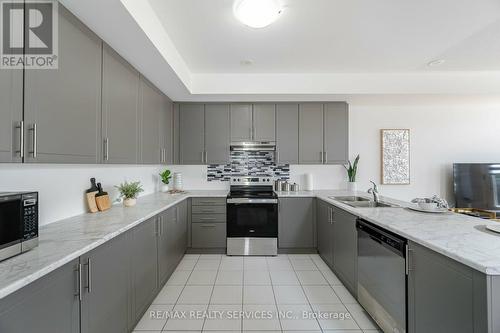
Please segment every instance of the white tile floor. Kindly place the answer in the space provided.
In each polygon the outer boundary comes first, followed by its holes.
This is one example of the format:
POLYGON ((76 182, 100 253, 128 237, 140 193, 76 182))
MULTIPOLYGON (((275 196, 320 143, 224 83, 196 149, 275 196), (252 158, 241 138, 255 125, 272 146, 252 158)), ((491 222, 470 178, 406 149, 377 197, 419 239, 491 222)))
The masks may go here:
POLYGON ((376 325, 318 255, 280 255, 276 257, 227 257, 223 255, 196 255, 190 254, 185 256, 162 290, 135 329, 135 333, 176 332, 225 332, 264 332, 275 333, 282 332, 299 333, 304 332, 355 333, 380 332, 376 325), (321 314, 323 318, 316 318, 315 314, 321 314))

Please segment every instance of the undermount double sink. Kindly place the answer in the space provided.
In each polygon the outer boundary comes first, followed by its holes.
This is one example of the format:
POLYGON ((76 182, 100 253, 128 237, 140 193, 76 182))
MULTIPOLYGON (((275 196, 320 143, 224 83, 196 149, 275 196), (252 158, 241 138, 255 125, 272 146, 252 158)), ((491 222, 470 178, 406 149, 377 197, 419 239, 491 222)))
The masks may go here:
POLYGON ((356 196, 330 196, 329 198, 340 202, 355 208, 397 208, 401 206, 384 202, 375 202, 368 199, 368 198, 356 196))

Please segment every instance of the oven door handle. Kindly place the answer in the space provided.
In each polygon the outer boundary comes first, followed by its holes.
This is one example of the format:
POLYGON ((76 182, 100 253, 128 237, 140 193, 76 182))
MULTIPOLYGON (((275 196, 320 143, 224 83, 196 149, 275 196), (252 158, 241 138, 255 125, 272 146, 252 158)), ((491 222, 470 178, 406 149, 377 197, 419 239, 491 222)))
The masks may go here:
POLYGON ((227 199, 227 203, 230 204, 275 204, 279 203, 277 199, 260 199, 240 198, 234 198, 232 199, 227 199))

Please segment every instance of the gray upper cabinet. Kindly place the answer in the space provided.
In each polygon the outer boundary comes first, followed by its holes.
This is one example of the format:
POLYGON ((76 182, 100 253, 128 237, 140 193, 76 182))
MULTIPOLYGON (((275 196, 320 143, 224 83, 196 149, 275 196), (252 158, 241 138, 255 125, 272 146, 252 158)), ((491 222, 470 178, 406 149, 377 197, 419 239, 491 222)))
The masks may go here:
POLYGON ((348 105, 344 102, 337 102, 333 103, 328 103, 324 105, 324 149, 325 153, 324 160, 324 164, 345 164, 348 159, 348 132, 349 128, 348 113, 348 105))
POLYGON ((129 234, 123 234, 109 241, 81 257, 83 272, 82 276, 83 292, 81 306, 81 333, 121 333, 130 331, 133 327, 130 316, 131 310, 130 267, 129 234))
POLYGON ((205 104, 205 162, 208 164, 227 164, 230 160, 230 108, 229 104, 205 104))
POLYGON ((327 203, 321 200, 317 200, 317 239, 318 251, 320 255, 327 264, 331 267, 333 267, 333 221, 332 217, 333 211, 333 207, 327 203))
POLYGON ((173 107, 173 164, 180 164, 180 105, 174 102, 173 107))
POLYGON ((324 160, 323 139, 324 141, 323 132, 323 104, 319 103, 305 103, 299 105, 299 164, 322 164, 324 160))
POLYGON ((333 207, 333 267, 335 272, 352 294, 357 295, 357 255, 358 251, 357 242, 357 238, 356 221, 357 217, 339 208, 333 207))
POLYGON ((253 135, 252 139, 256 141, 276 141, 276 111, 275 113, 276 105, 274 104, 253 104, 253 135))
POLYGON ((299 164, 299 109, 298 104, 276 104, 276 146, 277 144, 276 159, 277 163, 295 164, 299 164))
POLYGON ((42 69, 31 69, 25 71, 25 88, 24 92, 25 100, 24 112, 25 122, 25 161, 43 163, 98 163, 101 159, 101 83, 102 41, 60 4, 59 9, 59 66, 58 70, 42 69))
POLYGON ((42 333, 50 333, 59 332, 76 333, 80 332, 80 305, 78 293, 77 272, 80 259, 76 259, 54 271, 44 277, 37 280, 26 287, 0 300, 0 332, 5 333, 33 332, 42 333))
POLYGON ((166 96, 162 94, 162 106, 160 112, 160 160, 161 164, 174 164, 174 117, 173 104, 171 100, 166 96))
POLYGON ((236 142, 251 141, 253 136, 252 121, 252 104, 231 104, 231 141, 236 142))
POLYGON ((315 247, 316 234, 314 216, 314 198, 279 198, 279 208, 278 239, 280 248, 301 248, 306 249, 315 247))
POLYGON ((23 69, 2 69, 0 72, 0 162, 22 162, 21 153, 21 136, 25 134, 21 132, 21 122, 23 119, 23 69))
POLYGON ((138 163, 139 145, 139 128, 138 124, 139 116, 139 73, 114 51, 109 46, 103 45, 103 75, 102 79, 103 91, 102 98, 103 162, 113 164, 115 163, 134 164, 138 163))
POLYGON ((181 164, 189 165, 204 164, 205 156, 205 142, 204 144, 205 136, 205 119, 204 104, 180 104, 179 116, 180 120, 180 140, 179 144, 180 148, 179 158, 181 164))
POLYGON ((162 95, 156 88, 143 77, 141 77, 140 91, 141 93, 141 160, 142 164, 159 164, 161 156, 160 141, 160 114, 164 106, 162 95))

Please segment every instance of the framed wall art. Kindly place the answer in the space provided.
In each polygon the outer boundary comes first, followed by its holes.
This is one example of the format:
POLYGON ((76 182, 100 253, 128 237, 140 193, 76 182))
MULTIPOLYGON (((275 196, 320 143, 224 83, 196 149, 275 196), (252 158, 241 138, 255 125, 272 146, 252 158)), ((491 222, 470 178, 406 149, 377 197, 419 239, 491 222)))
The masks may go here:
POLYGON ((381 129, 381 144, 382 178, 381 183, 385 185, 406 185, 410 184, 410 129, 381 129))

